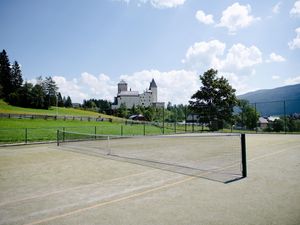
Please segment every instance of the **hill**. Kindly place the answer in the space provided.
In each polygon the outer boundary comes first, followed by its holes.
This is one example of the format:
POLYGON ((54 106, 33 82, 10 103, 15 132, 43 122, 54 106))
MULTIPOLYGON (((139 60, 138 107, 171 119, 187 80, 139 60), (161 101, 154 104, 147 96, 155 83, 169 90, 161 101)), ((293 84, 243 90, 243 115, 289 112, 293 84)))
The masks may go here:
POLYGON ((256 103, 256 107, 262 116, 279 115, 284 115, 284 113, 288 114, 300 113, 300 84, 295 84, 297 85, 292 85, 280 87, 272 89, 265 89, 247 93, 243 95, 238 96, 239 99, 243 99, 247 100, 251 103, 256 103))
POLYGON ((25 108, 13 106, 8 104, 2 100, 0 100, 0 113, 11 114, 20 114, 41 115, 55 115, 57 114, 61 116, 81 116, 92 117, 96 117, 100 116, 104 118, 109 118, 111 117, 107 115, 85 110, 71 108, 57 107, 52 107, 47 110, 43 109, 39 109, 25 108))

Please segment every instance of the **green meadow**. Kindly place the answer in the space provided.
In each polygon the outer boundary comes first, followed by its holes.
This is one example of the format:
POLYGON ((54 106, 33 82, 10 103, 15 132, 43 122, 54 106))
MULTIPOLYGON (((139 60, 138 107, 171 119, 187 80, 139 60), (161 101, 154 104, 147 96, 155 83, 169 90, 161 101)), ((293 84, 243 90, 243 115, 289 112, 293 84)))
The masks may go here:
POLYGON ((2 100, 0 100, 0 113, 5 114, 17 114, 40 115, 56 115, 57 113, 61 116, 77 116, 94 117, 111 118, 113 122, 103 121, 87 121, 55 119, 51 118, 50 119, 10 118, 0 118, 0 143, 4 144, 9 143, 21 143, 42 142, 55 141, 56 139, 57 130, 62 130, 81 133, 95 134, 114 135, 154 135, 180 133, 187 131, 200 131, 202 127, 196 127, 171 124, 166 123, 163 130, 161 122, 159 126, 152 124, 136 124, 126 123, 125 120, 120 118, 83 110, 70 108, 59 108, 53 107, 48 110, 24 108, 9 105, 2 100))

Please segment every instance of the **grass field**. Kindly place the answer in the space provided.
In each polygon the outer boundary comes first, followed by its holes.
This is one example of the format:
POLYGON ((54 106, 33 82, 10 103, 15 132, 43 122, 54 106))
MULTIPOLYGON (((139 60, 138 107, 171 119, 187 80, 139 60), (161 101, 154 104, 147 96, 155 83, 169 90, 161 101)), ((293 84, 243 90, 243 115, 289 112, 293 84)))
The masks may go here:
MULTIPOLYGON (((17 143, 43 141, 52 141, 56 140, 56 130, 63 130, 84 133, 94 134, 127 135, 147 135, 162 134, 162 129, 156 126, 150 125, 137 124, 131 125, 130 124, 126 125, 123 123, 119 123, 87 121, 58 120, 28 119, 14 119, 0 118, 0 143, 17 143)), ((165 133, 174 133, 174 131, 170 129, 165 129, 165 133)))

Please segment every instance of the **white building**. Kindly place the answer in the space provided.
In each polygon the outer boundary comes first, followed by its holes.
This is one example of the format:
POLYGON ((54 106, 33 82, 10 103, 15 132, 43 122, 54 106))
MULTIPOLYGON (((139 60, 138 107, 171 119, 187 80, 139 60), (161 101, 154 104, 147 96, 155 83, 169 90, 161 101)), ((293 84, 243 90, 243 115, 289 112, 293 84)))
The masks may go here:
POLYGON ((112 105, 112 109, 117 109, 122 105, 120 104, 125 104, 127 108, 131 108, 134 106, 140 106, 147 107, 151 106, 158 107, 164 107, 164 103, 162 102, 157 102, 158 92, 156 83, 155 82, 153 78, 148 89, 141 94, 138 93, 140 92, 135 91, 131 91, 131 88, 128 92, 128 87, 127 83, 123 80, 121 80, 118 84, 118 91, 117 95, 114 100, 114 102, 112 105))

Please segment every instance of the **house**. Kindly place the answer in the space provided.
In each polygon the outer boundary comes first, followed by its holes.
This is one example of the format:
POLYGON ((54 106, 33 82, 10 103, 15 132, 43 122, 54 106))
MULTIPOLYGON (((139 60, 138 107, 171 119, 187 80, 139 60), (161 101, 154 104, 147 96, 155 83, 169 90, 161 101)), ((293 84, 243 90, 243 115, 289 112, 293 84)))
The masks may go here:
POLYGON ((264 129, 268 127, 268 125, 269 121, 265 118, 263 117, 259 117, 258 122, 258 127, 261 127, 259 128, 264 129))

